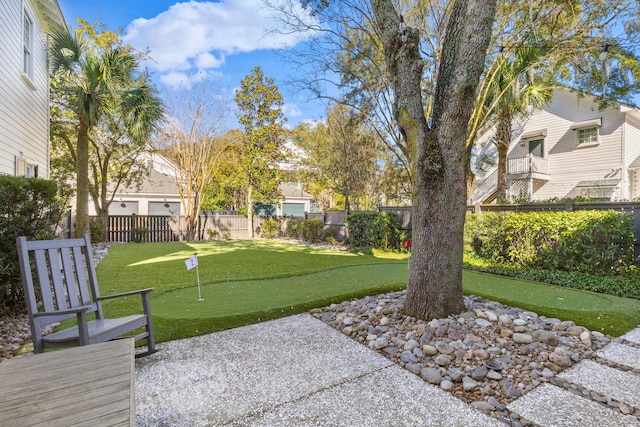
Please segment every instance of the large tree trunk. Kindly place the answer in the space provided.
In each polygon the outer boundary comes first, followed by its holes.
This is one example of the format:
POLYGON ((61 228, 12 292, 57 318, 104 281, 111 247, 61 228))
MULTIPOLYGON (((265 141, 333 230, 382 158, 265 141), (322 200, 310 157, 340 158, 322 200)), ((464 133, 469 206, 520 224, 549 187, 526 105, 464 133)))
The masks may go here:
POLYGON ((412 242, 412 257, 404 311, 408 315, 424 319, 444 317, 464 310, 462 287, 462 258, 466 197, 466 183, 465 176, 467 156, 465 144, 473 101, 490 38, 496 0, 455 0, 447 26, 430 126, 428 126, 422 103, 421 83, 423 67, 419 51, 419 35, 417 30, 408 28, 404 37, 399 30, 400 18, 391 0, 371 0, 385 50, 385 57, 395 95, 394 114, 403 135, 409 146, 416 146, 412 242))
POLYGON ((101 228, 101 242, 108 242, 108 235, 109 207, 107 206, 99 211, 98 212, 97 219, 97 223, 101 228))
POLYGON ((506 177, 507 173, 507 156, 511 138, 511 117, 504 117, 499 120, 497 124, 496 137, 496 145, 498 154, 497 185, 497 196, 498 200, 502 199, 506 199, 507 191, 507 181, 506 177))
POLYGON ((84 122, 80 120, 78 131, 77 147, 76 192, 76 215, 75 236, 80 237, 89 232, 89 216, 88 212, 89 194, 89 153, 88 128, 84 122))

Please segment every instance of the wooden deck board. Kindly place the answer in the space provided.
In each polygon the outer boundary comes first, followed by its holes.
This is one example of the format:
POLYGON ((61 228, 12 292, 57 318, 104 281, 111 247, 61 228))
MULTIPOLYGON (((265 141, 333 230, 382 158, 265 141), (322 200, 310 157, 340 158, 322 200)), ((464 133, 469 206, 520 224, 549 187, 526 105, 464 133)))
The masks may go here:
POLYGON ((0 363, 0 425, 34 426, 38 425, 59 426, 70 426, 75 424, 110 425, 125 425, 133 426, 135 422, 133 339, 124 339, 111 342, 80 347, 11 359, 0 363))

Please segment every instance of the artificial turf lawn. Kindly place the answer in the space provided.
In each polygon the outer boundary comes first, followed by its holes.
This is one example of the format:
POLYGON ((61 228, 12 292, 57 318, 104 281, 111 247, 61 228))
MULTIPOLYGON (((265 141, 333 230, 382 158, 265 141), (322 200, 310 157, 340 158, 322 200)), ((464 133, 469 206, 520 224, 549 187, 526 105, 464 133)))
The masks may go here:
MULTIPOLYGON (((246 241, 114 245, 97 270, 102 295, 153 286, 157 290, 150 296, 157 342, 197 335, 297 313, 349 299, 404 289, 408 273, 406 261, 298 245, 277 241, 256 240, 246 241), (184 263, 194 252, 198 252, 201 289, 204 301, 197 301, 196 270, 187 271, 184 263)), ((464 292, 536 312, 542 315, 573 321, 588 328, 617 336, 640 323, 640 301, 581 291, 533 282, 465 270, 463 277, 464 292)), ((114 317, 139 311, 139 296, 104 302, 106 315, 114 317)))

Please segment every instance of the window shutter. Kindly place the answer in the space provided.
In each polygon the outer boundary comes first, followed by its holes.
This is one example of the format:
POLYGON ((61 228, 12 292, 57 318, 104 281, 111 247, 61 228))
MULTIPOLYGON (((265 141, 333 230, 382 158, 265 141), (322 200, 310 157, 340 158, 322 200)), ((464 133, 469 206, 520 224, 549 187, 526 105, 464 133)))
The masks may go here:
POLYGON ((27 163, 25 158, 16 156, 15 159, 15 176, 25 176, 26 174, 26 169, 27 163))

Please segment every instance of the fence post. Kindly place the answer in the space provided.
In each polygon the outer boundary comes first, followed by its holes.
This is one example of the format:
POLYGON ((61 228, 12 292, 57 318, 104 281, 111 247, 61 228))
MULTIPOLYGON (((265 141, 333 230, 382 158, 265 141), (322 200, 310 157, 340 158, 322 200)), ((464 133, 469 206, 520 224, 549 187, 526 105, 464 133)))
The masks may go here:
POLYGON ((574 200, 571 198, 567 198, 565 201, 564 210, 568 212, 573 212, 574 210, 574 200))
POLYGON ((474 205, 474 213, 477 214, 481 214, 482 212, 480 203, 479 202, 474 205))
POLYGON ((137 219, 137 215, 134 213, 132 213, 132 224, 128 241, 131 242, 133 241, 136 234, 136 230, 138 226, 137 219))
POLYGON ((640 207, 633 207, 634 219, 634 264, 636 267, 640 267, 640 207))

